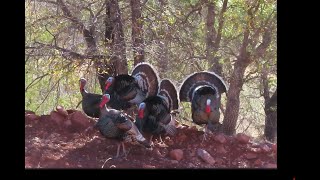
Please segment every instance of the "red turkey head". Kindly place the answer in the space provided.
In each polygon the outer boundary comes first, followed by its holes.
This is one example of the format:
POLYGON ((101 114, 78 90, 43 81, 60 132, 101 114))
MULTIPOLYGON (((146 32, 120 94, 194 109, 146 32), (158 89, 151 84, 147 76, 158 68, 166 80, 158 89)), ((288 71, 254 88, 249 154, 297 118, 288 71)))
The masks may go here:
POLYGON ((211 109, 210 104, 211 106, 211 100, 209 99, 206 100, 206 106, 205 111, 208 115, 210 113, 211 109))
POLYGON ((112 84, 114 80, 114 78, 113 77, 109 77, 106 82, 105 90, 107 90, 112 84))
POLYGON ((99 105, 100 108, 103 108, 104 107, 106 103, 108 103, 110 99, 110 95, 108 94, 104 94, 102 97, 101 101, 99 105))
POLYGON ((140 103, 138 111, 138 116, 141 120, 142 119, 144 118, 144 110, 146 105, 143 101, 142 103, 140 103))
POLYGON ((79 83, 80 81, 80 91, 83 91, 84 87, 85 87, 86 83, 87 82, 85 78, 80 78, 79 83))

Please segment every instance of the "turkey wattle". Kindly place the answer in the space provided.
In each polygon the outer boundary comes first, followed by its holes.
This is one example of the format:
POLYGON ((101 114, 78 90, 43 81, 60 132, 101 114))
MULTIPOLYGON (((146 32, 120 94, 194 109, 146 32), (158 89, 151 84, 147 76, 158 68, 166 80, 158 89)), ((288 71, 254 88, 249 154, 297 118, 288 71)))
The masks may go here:
POLYGON ((150 141, 152 141, 153 135, 160 135, 160 140, 162 143, 161 134, 168 134, 172 136, 176 134, 175 120, 172 116, 171 111, 173 110, 177 110, 179 105, 178 106, 179 101, 177 91, 175 87, 171 81, 167 79, 161 81, 158 95, 154 96, 151 96, 147 98, 139 105, 138 114, 136 118, 136 124, 138 128, 139 128, 141 132, 150 133, 152 134, 150 141))
POLYGON ((95 125, 95 128, 99 129, 100 132, 104 137, 109 138, 117 139, 122 142, 118 144, 116 157, 120 156, 119 155, 120 146, 122 143, 123 151, 124 155, 127 156, 127 153, 125 149, 124 143, 129 143, 135 145, 140 145, 146 147, 151 147, 150 143, 145 139, 136 126, 126 115, 117 110, 107 108, 106 105, 110 99, 110 95, 105 93, 102 97, 101 101, 99 106, 101 111, 101 115, 98 121, 95 125))
POLYGON ((184 80, 180 89, 179 97, 181 101, 187 102, 191 102, 191 106, 192 116, 193 122, 199 125, 205 124, 205 132, 204 139, 207 132, 207 128, 212 131, 219 131, 222 125, 219 123, 220 113, 219 109, 221 101, 221 94, 227 92, 227 88, 228 88, 226 84, 221 77, 212 72, 198 72, 191 75, 184 80))
POLYGON ((149 64, 144 62, 136 65, 132 71, 131 75, 125 74, 118 75, 114 77, 109 77, 107 81, 105 89, 106 89, 104 93, 108 93, 113 97, 119 97, 120 101, 128 102, 132 104, 139 104, 145 99, 150 96, 155 96, 158 92, 158 88, 159 79, 157 74, 153 67, 149 64))
POLYGON ((101 100, 102 95, 90 93, 87 92, 84 88, 86 84, 86 79, 82 78, 79 80, 80 84, 80 90, 82 97, 82 108, 85 113, 86 114, 91 117, 99 118, 100 114, 100 111, 99 104, 101 100))

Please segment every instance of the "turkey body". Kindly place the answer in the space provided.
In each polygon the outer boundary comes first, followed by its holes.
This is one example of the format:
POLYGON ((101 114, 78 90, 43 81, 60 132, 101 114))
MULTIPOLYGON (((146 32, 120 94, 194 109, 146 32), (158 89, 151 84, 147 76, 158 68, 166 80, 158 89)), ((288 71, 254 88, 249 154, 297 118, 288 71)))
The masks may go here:
POLYGON ((160 96, 151 96, 153 97, 149 97, 144 101, 146 108, 145 107, 143 118, 141 119, 138 117, 136 121, 137 127, 143 132, 151 133, 152 134, 156 135, 163 134, 167 132, 166 130, 167 128, 169 134, 174 135, 175 131, 173 128, 167 127, 168 126, 172 125, 170 123, 172 119, 167 103, 166 103, 164 98, 160 96))
POLYGON ((139 109, 138 115, 136 119, 136 124, 139 129, 143 132, 150 133, 153 135, 159 135, 164 134, 175 135, 176 133, 175 121, 172 114, 171 115, 171 110, 178 109, 178 97, 176 89, 171 81, 167 79, 163 79, 160 84, 159 94, 155 96, 151 96, 147 98, 140 104, 139 109))
POLYGON ((86 115, 90 116, 91 117, 99 118, 100 116, 100 111, 99 104, 101 100, 102 96, 102 95, 90 93, 88 93, 85 89, 86 81, 87 83, 86 79, 82 78, 79 80, 80 84, 80 90, 82 97, 82 108, 86 115))
POLYGON ((200 125, 204 124, 212 131, 220 131, 221 125, 219 122, 220 117, 220 113, 219 109, 221 104, 221 94, 227 91, 227 86, 221 77, 212 72, 202 71, 204 72, 199 72, 192 74, 184 80, 181 86, 179 94, 180 94, 180 100, 186 102, 191 102, 192 119, 194 123, 200 125))
POLYGON ((121 109, 126 109, 136 104, 139 104, 148 97, 158 94, 158 85, 159 79, 156 71, 150 64, 146 63, 138 63, 134 68, 131 75, 125 74, 121 74, 113 77, 109 77, 106 84, 105 93, 110 94, 114 99, 115 104, 121 107, 121 109))
POLYGON ((191 106, 192 118, 194 123, 198 125, 208 124, 208 128, 214 131, 216 126, 218 122, 219 124, 220 114, 219 110, 220 104, 220 100, 215 94, 216 92, 211 87, 201 86, 195 93, 193 99, 192 97, 191 106), (210 111, 206 113, 206 103, 205 103, 209 98, 211 102, 209 106, 210 106, 210 111))
POLYGON ((91 117, 99 118, 100 116, 100 111, 99 104, 101 100, 102 95, 89 93, 82 93, 82 108, 85 113, 86 114, 91 117))
POLYGON ((122 142, 123 143, 124 142, 136 145, 141 145, 145 147, 150 147, 150 145, 143 136, 140 132, 136 126, 126 115, 119 111, 115 109, 110 109, 106 107, 105 106, 106 101, 105 100, 109 101, 110 99, 110 95, 104 95, 101 101, 100 106, 101 113, 98 121, 95 125, 95 126, 103 136, 107 138, 116 139, 122 142))

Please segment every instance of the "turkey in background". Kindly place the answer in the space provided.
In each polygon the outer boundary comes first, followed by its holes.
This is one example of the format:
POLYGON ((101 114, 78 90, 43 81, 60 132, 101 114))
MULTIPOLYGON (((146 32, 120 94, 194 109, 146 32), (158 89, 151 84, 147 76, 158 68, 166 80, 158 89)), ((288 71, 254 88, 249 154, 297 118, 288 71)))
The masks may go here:
POLYGON ((205 132, 203 140, 207 139, 206 138, 206 134, 208 133, 207 129, 208 129, 214 132, 218 132, 221 131, 222 126, 219 122, 220 116, 220 111, 219 111, 221 100, 221 94, 227 92, 227 86, 221 77, 212 72, 208 72, 204 71, 205 72, 199 72, 192 74, 184 80, 181 86, 179 95, 181 102, 191 102, 191 109, 193 122, 198 125, 205 124, 205 132))
POLYGON ((171 112, 175 110, 178 110, 179 106, 179 100, 176 88, 170 80, 165 79, 161 81, 160 86, 159 92, 156 96, 151 96, 146 99, 139 105, 138 114, 136 118, 136 124, 140 131, 144 133, 150 133, 151 135, 150 142, 152 142, 153 135, 160 135, 160 140, 162 144, 163 142, 160 134, 167 134, 172 136, 176 134, 175 120, 171 112))
POLYGON ((138 145, 149 148, 151 147, 150 143, 143 136, 139 131, 135 124, 124 114, 121 112, 115 109, 110 109, 106 107, 106 105, 110 99, 111 98, 109 94, 104 94, 102 97, 100 105, 99 105, 101 112, 100 118, 94 127, 98 129, 103 136, 107 138, 111 138, 116 139, 120 141, 120 143, 118 143, 117 152, 115 158, 119 158, 120 147, 122 144, 123 152, 123 153, 125 157, 129 154, 128 153, 125 149, 125 144, 123 143, 130 143, 128 144, 138 145))
MULTIPOLYGON (((159 83, 159 78, 155 69, 148 63, 143 62, 136 65, 132 71, 131 75, 125 74, 121 74, 116 76, 112 76, 107 79, 106 85, 104 93, 108 93, 112 97, 119 98, 117 103, 121 104, 125 103, 129 103, 132 105, 138 105, 145 99, 150 96, 154 96, 158 93, 159 83)), ((120 105, 123 106, 125 105, 120 105)))
POLYGON ((82 97, 82 108, 86 115, 90 116, 91 117, 99 118, 100 114, 99 104, 101 100, 102 95, 98 94, 88 93, 85 89, 86 84, 87 82, 85 78, 82 78, 79 80, 80 84, 80 90, 82 97))

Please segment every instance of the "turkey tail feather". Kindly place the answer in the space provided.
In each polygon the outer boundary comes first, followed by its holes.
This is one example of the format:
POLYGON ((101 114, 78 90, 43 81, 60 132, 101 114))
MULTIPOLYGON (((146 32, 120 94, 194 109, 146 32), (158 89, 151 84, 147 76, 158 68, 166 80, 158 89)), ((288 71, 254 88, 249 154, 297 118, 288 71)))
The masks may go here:
POLYGON ((138 82, 139 86, 146 95, 146 97, 158 95, 159 83, 159 77, 155 69, 151 64, 144 62, 141 63, 138 63, 134 68, 131 74, 134 77, 138 79, 138 82))
POLYGON ((168 101, 169 107, 169 111, 176 110, 179 108, 179 99, 178 94, 176 88, 172 82, 168 79, 163 79, 160 84, 159 96, 160 95, 166 97, 168 101))
POLYGON ((207 85, 211 86, 218 90, 218 93, 221 94, 228 91, 228 87, 222 78, 213 72, 209 72, 205 71, 202 72, 197 72, 190 75, 184 80, 180 88, 179 96, 181 101, 189 101, 190 103, 192 96, 193 92, 196 88, 200 86, 207 85))

